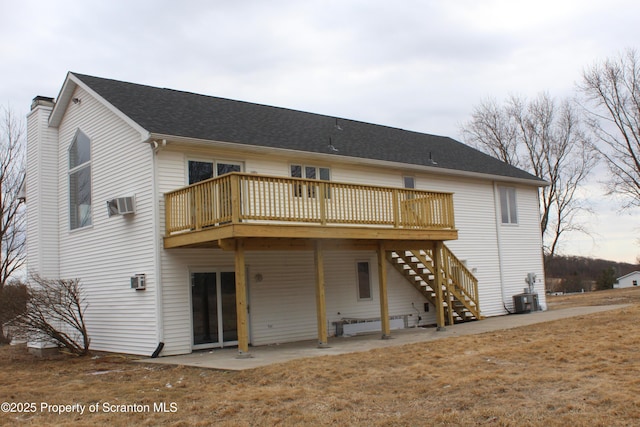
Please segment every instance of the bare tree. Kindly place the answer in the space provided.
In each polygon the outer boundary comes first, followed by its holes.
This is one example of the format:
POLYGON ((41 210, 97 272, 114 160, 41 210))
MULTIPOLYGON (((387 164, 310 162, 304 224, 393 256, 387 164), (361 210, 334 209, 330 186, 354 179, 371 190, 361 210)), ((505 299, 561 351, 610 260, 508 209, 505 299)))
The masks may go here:
POLYGON ((589 232, 576 218, 579 212, 591 210, 579 197, 578 190, 585 181, 595 163, 595 156, 583 131, 581 118, 569 100, 558 102, 545 93, 532 100, 512 96, 501 106, 494 100, 484 101, 474 109, 471 121, 462 126, 463 133, 468 141, 477 148, 511 165, 522 168, 549 183, 547 187, 541 188, 540 197, 541 221, 540 225, 546 254, 552 257, 556 254, 562 236, 569 231, 589 232))
MULTIPOLYGON (((0 245, 0 293, 2 293, 5 286, 24 265, 26 255, 25 246, 25 225, 26 217, 21 193, 25 176, 24 147, 23 143, 24 131, 23 121, 17 119, 14 113, 8 108, 0 107, 0 245)), ((0 322, 0 340, 5 340, 5 334, 0 322)))
POLYGON ((626 54, 597 63, 583 72, 583 79, 579 88, 586 98, 585 110, 589 117, 588 125, 599 142, 593 145, 606 161, 610 172, 607 184, 609 194, 621 195, 625 200, 623 207, 627 208, 640 206, 640 58, 635 50, 629 49, 626 54))
POLYGON ((79 279, 67 280, 49 280, 36 276, 32 276, 27 287, 28 293, 25 313, 8 322, 15 336, 29 340, 45 339, 55 342, 59 347, 63 347, 75 354, 84 355, 89 351, 90 340, 84 319, 87 306, 79 279))

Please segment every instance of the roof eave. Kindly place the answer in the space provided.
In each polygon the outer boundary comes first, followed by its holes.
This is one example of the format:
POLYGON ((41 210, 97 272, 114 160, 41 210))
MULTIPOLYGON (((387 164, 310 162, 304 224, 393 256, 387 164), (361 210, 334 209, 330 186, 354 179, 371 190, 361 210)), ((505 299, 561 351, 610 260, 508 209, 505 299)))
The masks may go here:
POLYGON ((161 141, 163 140, 176 142, 187 145, 202 146, 212 146, 234 149, 240 151, 256 153, 280 153, 299 158, 301 153, 308 157, 326 161, 346 163, 356 163, 370 166, 409 170, 426 173, 430 173, 448 176, 514 183, 531 186, 540 187, 548 186, 550 184, 543 180, 522 178, 491 174, 450 169, 434 166, 417 165, 384 160, 347 156, 328 153, 322 153, 270 147, 211 140, 157 133, 150 133, 148 139, 161 141))
POLYGON ((71 78, 72 74, 68 72, 63 85, 57 97, 56 97, 54 106, 49 118, 49 126, 55 128, 59 127, 65 112, 73 94, 77 86, 77 82, 71 78))

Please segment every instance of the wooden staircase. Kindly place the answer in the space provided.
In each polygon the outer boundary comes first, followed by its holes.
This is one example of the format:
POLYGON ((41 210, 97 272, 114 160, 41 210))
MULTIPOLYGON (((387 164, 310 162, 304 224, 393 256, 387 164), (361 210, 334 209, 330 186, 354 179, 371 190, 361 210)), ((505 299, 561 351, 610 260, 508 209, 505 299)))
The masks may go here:
POLYGON ((450 325, 463 322, 482 319, 478 297, 478 284, 477 280, 461 261, 443 244, 439 244, 430 249, 417 250, 387 251, 386 255, 387 259, 409 282, 425 296, 428 301, 444 314, 444 322, 450 325), (441 284, 441 296, 438 295, 437 281, 441 284), (436 259, 440 268, 436 271, 436 259), (436 280, 438 273, 441 280, 436 280))

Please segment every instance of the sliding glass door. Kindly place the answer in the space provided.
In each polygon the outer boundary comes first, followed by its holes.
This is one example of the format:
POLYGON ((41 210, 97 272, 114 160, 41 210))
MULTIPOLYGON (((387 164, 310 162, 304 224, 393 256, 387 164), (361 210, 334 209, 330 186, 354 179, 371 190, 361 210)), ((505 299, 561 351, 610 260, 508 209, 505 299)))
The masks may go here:
POLYGON ((236 307, 235 272, 222 271, 220 272, 195 272, 191 274, 191 294, 193 337, 193 349, 237 345, 238 341, 236 307))

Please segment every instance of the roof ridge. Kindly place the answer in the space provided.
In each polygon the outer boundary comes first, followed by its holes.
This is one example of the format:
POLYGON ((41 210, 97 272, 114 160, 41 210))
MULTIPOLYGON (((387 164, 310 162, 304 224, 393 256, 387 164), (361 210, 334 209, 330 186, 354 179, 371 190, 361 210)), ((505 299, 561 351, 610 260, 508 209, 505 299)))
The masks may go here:
POLYGON ((131 85, 156 90, 162 90, 196 96, 232 102, 293 112, 325 117, 342 121, 375 126, 423 135, 428 135, 433 137, 450 139, 453 141, 458 142, 447 136, 428 133, 418 131, 384 124, 369 122, 362 120, 348 118, 324 113, 320 113, 288 107, 285 107, 259 102, 250 101, 218 96, 183 90, 165 87, 153 86, 148 84, 136 83, 128 81, 89 75, 81 73, 70 72, 78 78, 86 77, 92 79, 98 79, 123 84, 131 85))

